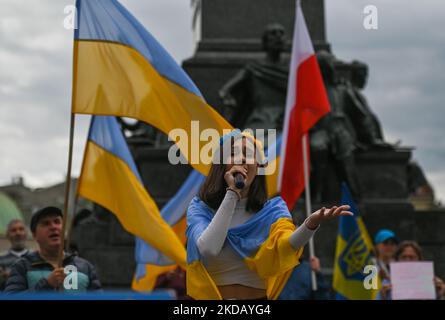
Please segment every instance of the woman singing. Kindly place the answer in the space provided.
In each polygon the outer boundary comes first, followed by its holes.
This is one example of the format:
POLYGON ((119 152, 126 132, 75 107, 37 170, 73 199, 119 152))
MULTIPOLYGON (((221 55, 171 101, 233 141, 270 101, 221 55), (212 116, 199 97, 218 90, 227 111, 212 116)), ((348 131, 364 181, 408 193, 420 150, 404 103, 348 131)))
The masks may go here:
POLYGON ((286 204, 280 196, 267 200, 265 176, 257 174, 259 168, 265 162, 261 143, 245 132, 235 130, 221 138, 220 147, 217 153, 219 161, 214 161, 207 177, 197 197, 192 200, 187 211, 187 294, 195 299, 276 299, 283 288, 293 269, 297 265, 304 246, 313 235, 321 223, 330 218, 342 215, 352 215, 347 205, 327 209, 323 208, 310 215, 297 230, 286 204), (245 183, 244 188, 236 189, 235 182, 235 175, 242 175, 245 183))

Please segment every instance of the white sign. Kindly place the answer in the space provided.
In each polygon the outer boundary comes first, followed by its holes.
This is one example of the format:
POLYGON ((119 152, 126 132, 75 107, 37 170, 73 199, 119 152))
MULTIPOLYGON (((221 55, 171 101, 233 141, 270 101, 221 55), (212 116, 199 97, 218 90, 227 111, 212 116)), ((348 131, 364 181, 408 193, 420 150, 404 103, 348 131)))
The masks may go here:
POLYGON ((436 299, 436 294, 434 284, 434 279, 433 262, 423 261, 421 262, 397 262, 391 263, 390 267, 392 290, 392 299, 395 300, 420 299, 425 299, 432 300, 436 299))

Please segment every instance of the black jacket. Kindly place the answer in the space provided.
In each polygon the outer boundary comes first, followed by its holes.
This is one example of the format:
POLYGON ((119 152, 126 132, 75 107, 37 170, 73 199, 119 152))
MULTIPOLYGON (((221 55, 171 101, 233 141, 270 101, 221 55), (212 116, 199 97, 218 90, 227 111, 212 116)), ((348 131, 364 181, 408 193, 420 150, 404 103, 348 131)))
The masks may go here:
MULTIPOLYGON (((12 266, 10 275, 6 283, 4 293, 32 292, 55 291, 57 290, 48 284, 47 278, 54 268, 51 264, 42 259, 38 252, 33 252, 20 259, 12 266)), ((94 266, 86 260, 74 255, 67 255, 62 262, 64 267, 70 266, 78 272, 75 275, 76 281, 67 281, 73 284, 77 282, 77 287, 66 289, 64 291, 77 292, 83 292, 93 290, 101 290, 101 285, 96 273, 94 266)))
MULTIPOLYGON (((0 257, 0 269, 1 269, 8 272, 9 274, 12 265, 20 259, 20 258, 29 253, 29 250, 24 251, 24 253, 19 256, 15 254, 10 250, 5 254, 1 256, 0 257)), ((0 291, 3 291, 6 283, 7 278, 0 278, 0 291)))

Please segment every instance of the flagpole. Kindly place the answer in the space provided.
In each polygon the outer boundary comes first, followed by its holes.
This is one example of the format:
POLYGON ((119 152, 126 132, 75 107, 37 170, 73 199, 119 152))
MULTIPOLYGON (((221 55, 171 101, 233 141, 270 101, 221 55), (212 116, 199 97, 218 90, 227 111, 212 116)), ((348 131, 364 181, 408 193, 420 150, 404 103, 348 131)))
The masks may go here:
MULTIPOLYGON (((67 169, 65 191, 63 216, 62 225, 61 244, 59 248, 57 263, 59 267, 63 267, 63 263, 65 242, 65 236, 67 224, 68 211, 69 207, 69 202, 71 182, 72 160, 74 139, 75 119, 75 113, 73 108, 75 104, 76 80, 76 69, 78 56, 77 53, 77 44, 74 40, 73 44, 72 87, 71 98, 70 121, 69 144, 68 160, 67 169)), ((76 23, 74 33, 78 28, 78 20, 76 23)), ((76 2, 76 9, 77 7, 77 0, 76 2)), ((76 20, 78 17, 76 14, 76 20)))
POLYGON ((66 243, 66 247, 68 251, 69 250, 71 243, 72 230, 73 226, 73 221, 76 216, 78 201, 78 195, 76 194, 74 199, 73 206, 72 214, 72 218, 69 225, 70 225, 67 231, 66 243))
MULTIPOLYGON (((307 149, 307 142, 308 134, 304 134, 302 138, 303 158, 304 173, 305 187, 305 194, 306 212, 306 216, 309 217, 312 213, 311 200, 310 193, 309 170, 307 149)), ((315 291, 317 290, 317 284, 316 275, 315 271, 311 270, 311 276, 312 290, 315 291)), ((310 259, 315 256, 314 250, 314 246, 313 237, 311 237, 309 241, 309 247, 310 259)))
POLYGON ((69 202, 71 179, 72 159, 74 134, 75 120, 75 114, 71 111, 70 123, 69 146, 68 161, 68 165, 66 178, 65 193, 64 204, 63 217, 61 239, 61 244, 59 248, 58 257, 58 266, 61 267, 63 266, 63 257, 65 241, 65 235, 67 222, 69 202))
POLYGON ((88 140, 90 136, 92 124, 94 119, 94 115, 90 120, 90 124, 86 140, 83 154, 83 158, 82 162, 81 169, 77 182, 76 187, 75 197, 73 205, 72 219, 70 224, 70 228, 68 229, 67 242, 68 243, 66 243, 68 250, 71 243, 72 230, 73 226, 73 221, 76 215, 79 198, 79 187, 81 180, 84 166, 85 162, 87 146, 88 144, 88 140))

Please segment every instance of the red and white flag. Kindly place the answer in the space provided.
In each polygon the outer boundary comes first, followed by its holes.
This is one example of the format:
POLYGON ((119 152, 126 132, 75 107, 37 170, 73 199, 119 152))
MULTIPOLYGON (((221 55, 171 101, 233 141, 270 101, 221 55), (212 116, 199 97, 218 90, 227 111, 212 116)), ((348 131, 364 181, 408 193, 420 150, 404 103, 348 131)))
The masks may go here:
MULTIPOLYGON (((312 126, 324 115, 330 111, 329 103, 317 60, 300 5, 297 0, 296 9, 296 14, 288 85, 285 115, 280 155, 281 159, 278 181, 278 190, 290 209, 291 210, 304 189, 305 185, 304 176, 303 145, 303 138, 307 140, 307 134, 312 126)), ((307 154, 307 164, 309 169, 309 144, 306 140, 307 154)))

